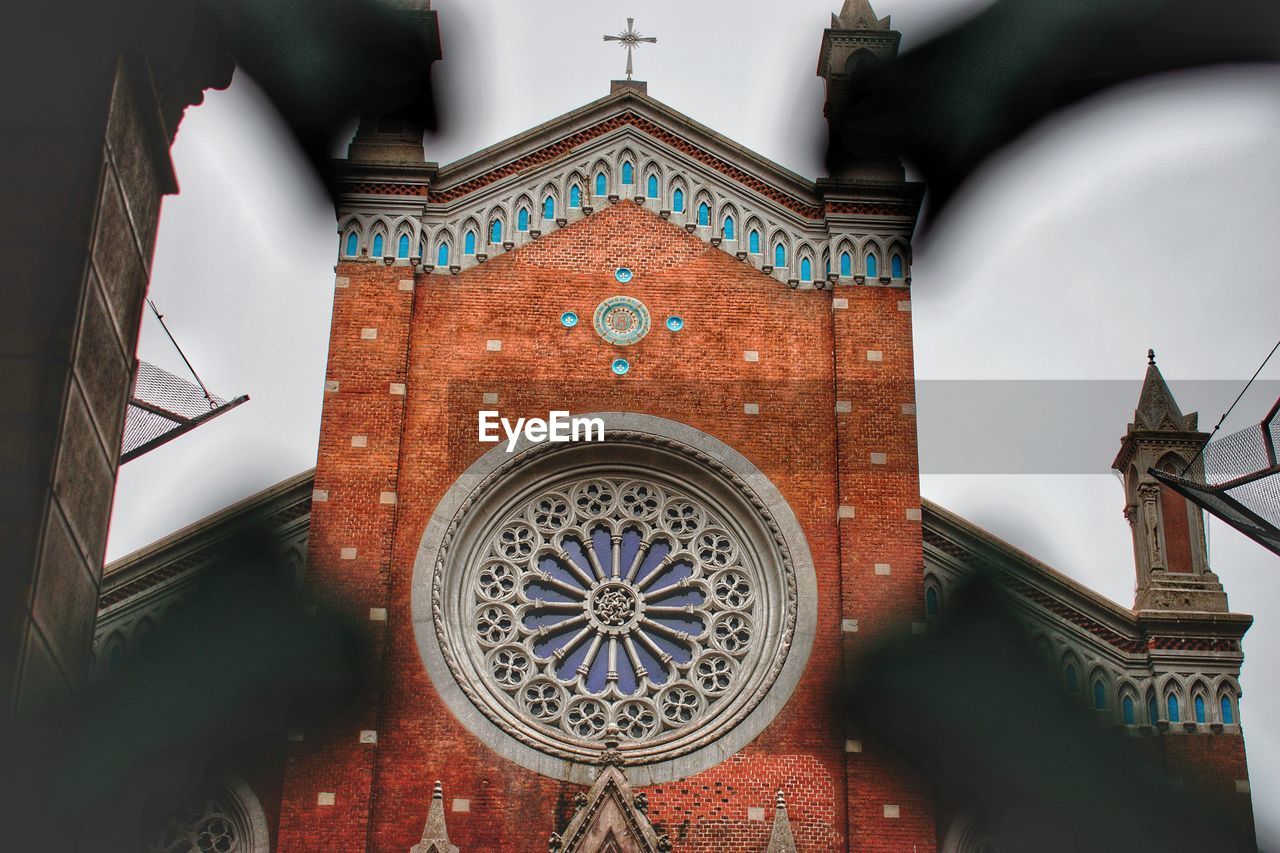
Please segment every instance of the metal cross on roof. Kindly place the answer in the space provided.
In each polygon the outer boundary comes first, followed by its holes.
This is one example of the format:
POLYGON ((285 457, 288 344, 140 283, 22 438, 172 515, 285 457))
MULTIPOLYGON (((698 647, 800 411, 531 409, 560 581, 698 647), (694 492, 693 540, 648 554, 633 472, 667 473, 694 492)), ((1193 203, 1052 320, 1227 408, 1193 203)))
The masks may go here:
POLYGON ((633 73, 633 50, 641 43, 656 43, 656 37, 642 37, 634 28, 634 18, 628 16, 626 30, 615 36, 606 35, 602 37, 604 41, 615 41, 627 49, 626 80, 631 81, 633 73))

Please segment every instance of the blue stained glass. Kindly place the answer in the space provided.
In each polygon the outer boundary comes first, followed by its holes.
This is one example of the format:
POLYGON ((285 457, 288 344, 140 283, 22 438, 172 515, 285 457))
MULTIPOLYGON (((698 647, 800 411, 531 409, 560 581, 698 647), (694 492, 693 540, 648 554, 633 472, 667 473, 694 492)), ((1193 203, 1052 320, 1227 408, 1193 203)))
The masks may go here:
POLYGON ((671 656, 674 662, 678 664, 687 664, 692 658, 692 651, 686 647, 662 633, 655 631, 649 633, 650 638, 654 641, 657 646, 671 656))
POLYGON ((780 242, 775 246, 774 257, 774 266, 781 267, 786 265, 786 251, 784 246, 780 242))
POLYGON ((585 659, 591 643, 589 638, 583 640, 554 670, 561 679, 566 681, 576 677, 576 669, 585 659))
MULTIPOLYGON (((588 671, 585 681, 588 691, 594 693, 602 693, 607 685, 608 665, 607 642, 600 647, 588 671)), ((583 644, 590 646, 591 640, 583 644)))
POLYGON ((1093 690, 1094 709, 1102 710, 1106 708, 1106 702, 1105 687, 1102 680, 1094 681, 1093 690))
POLYGON ((701 634, 705 627, 703 622, 695 617, 661 615, 652 617, 656 623, 664 625, 677 631, 682 631, 694 635, 701 634))
POLYGON ((1125 696, 1122 702, 1122 712, 1124 725, 1131 726, 1136 725, 1136 717, 1134 703, 1131 697, 1125 696))
POLYGON ((379 258, 383 257, 384 240, 381 234, 374 236, 372 251, 372 256, 379 258))
POLYGON ((1148 697, 1148 707, 1149 723, 1154 726, 1158 720, 1157 704, 1154 696, 1148 697))
POLYGON ((807 258, 803 258, 801 263, 800 270, 800 279, 804 281, 810 281, 812 277, 811 261, 807 258))
POLYGON ((606 182, 606 178, 603 172, 601 172, 596 174, 595 183, 595 194, 598 196, 605 196, 607 191, 606 182))
POLYGON ((1180 721, 1178 698, 1174 694, 1169 694, 1167 701, 1168 719, 1170 723, 1176 723, 1180 721))
POLYGON ((673 211, 679 213, 684 212, 684 192, 678 188, 674 190, 673 197, 673 211))
POLYGON ((629 185, 634 183, 633 167, 629 161, 625 161, 622 165, 621 176, 622 174, 622 183, 625 185, 629 185))
POLYGON ((522 232, 528 231, 529 227, 529 213, 527 208, 521 207, 518 212, 517 217, 517 229, 522 232))
POLYGON ((1197 695, 1194 700, 1194 710, 1196 722, 1202 724, 1206 722, 1206 712, 1204 700, 1202 696, 1197 695))
POLYGON ((760 235, 758 231, 752 230, 749 235, 749 251, 752 253, 759 254, 761 250, 760 247, 760 235))
MULTIPOLYGON (((592 577, 592 570, 584 549, 582 544, 575 538, 570 538, 566 537, 562 542, 562 546, 572 562, 581 569, 584 574, 588 577, 592 577)), ((574 583, 580 585, 576 580, 574 583)))
POLYGON ((927 587, 925 594, 926 614, 929 616, 936 616, 939 610, 938 605, 938 599, 937 590, 932 587, 927 587))
POLYGON ((352 232, 347 236, 345 254, 348 256, 355 256, 358 252, 358 238, 356 233, 352 232))
POLYGON ((401 235, 398 242, 397 255, 401 259, 409 257, 409 251, 410 241, 408 235, 401 235))
POLYGON ((620 549, 619 568, 619 574, 625 576, 635 559, 641 542, 641 534, 635 528, 627 528, 623 533, 620 549))
POLYGON ((696 589, 687 589, 683 590, 676 590, 664 596, 654 596, 649 599, 650 606, 677 606, 682 607, 687 605, 700 606, 705 602, 706 596, 700 591, 696 589))
POLYGON ((649 680, 656 684, 664 684, 668 679, 668 674, 661 664, 652 654, 646 645, 638 641, 634 641, 632 646, 636 649, 637 656, 641 664, 647 671, 649 680))
POLYGON ((732 216, 726 216, 724 220, 723 235, 725 240, 735 240, 734 231, 734 220, 732 216))
POLYGON ((591 531, 591 543, 596 557, 607 578, 610 574, 612 563, 612 548, 610 531, 604 527, 597 527, 591 531))
POLYGON ((1224 724, 1230 725, 1234 724, 1233 706, 1229 697, 1224 695, 1221 699, 1220 705, 1221 707, 1221 717, 1224 724))
POLYGON ((697 213, 697 224, 700 226, 709 226, 709 206, 704 202, 699 205, 697 213))
POLYGON ((1079 689, 1077 672, 1074 665, 1068 664, 1065 670, 1065 681, 1068 690, 1074 693, 1079 689))
POLYGON ((692 566, 684 561, 676 561, 656 576, 649 589, 656 592, 672 585, 685 578, 692 576, 693 572, 692 566))
POLYGON ((900 255, 895 254, 891 258, 891 275, 895 278, 903 278, 903 262, 900 255))
POLYGON ((495 219, 492 223, 490 241, 493 244, 500 244, 502 241, 502 224, 500 220, 495 219))
POLYGON ((647 197, 655 199, 658 197, 659 184, 656 175, 650 175, 647 182, 647 197))
POLYGON ((843 277, 847 277, 851 275, 851 255, 847 252, 843 252, 840 257, 839 264, 839 274, 843 277))
POLYGON ((655 542, 647 553, 643 562, 636 575, 635 581, 638 583, 646 577, 654 568, 671 550, 671 545, 665 540, 659 540, 655 542))
POLYGON ((449 248, 447 244, 442 243, 438 248, 437 257, 437 265, 441 267, 445 267, 449 265, 449 248))
POLYGON ((476 238, 475 233, 469 229, 464 236, 464 254, 471 255, 475 255, 476 238))
POLYGON ((575 184, 570 188, 569 199, 569 208, 581 208, 581 190, 579 186, 575 184))
POLYGON ((866 261, 866 275, 873 278, 877 276, 877 259, 875 255, 868 255, 866 261))
POLYGON ((550 220, 555 218, 555 205, 554 198, 549 195, 544 199, 542 219, 550 220))
POLYGON ((532 648, 534 655, 543 659, 551 657, 554 651, 567 643, 581 627, 580 625, 559 630, 549 629, 547 634, 534 641, 532 648))

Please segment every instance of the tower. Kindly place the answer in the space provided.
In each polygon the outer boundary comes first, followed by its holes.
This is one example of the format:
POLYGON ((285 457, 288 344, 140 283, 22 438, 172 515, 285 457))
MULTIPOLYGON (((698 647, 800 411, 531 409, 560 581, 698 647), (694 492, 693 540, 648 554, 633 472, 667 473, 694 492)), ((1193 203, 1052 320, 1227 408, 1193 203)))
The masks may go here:
POLYGON ((1228 612, 1227 599, 1219 580, 1209 567, 1202 511, 1174 491, 1159 483, 1150 473, 1153 469, 1179 474, 1190 468, 1194 476, 1201 476, 1200 451, 1210 436, 1197 430, 1197 413, 1182 414, 1149 350, 1149 362, 1134 418, 1128 426, 1112 468, 1122 474, 1126 497, 1125 517, 1130 522, 1137 575, 1136 610, 1169 610, 1228 612))

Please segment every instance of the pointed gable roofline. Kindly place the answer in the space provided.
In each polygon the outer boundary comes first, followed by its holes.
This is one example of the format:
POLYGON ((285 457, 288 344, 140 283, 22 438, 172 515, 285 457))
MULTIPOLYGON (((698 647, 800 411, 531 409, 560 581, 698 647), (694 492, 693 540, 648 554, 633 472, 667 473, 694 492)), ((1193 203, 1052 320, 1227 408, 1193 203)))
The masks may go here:
POLYGON ((1184 416, 1156 364, 1153 351, 1148 351, 1149 362, 1131 428, 1141 430, 1174 431, 1187 431, 1196 429, 1196 413, 1184 416))

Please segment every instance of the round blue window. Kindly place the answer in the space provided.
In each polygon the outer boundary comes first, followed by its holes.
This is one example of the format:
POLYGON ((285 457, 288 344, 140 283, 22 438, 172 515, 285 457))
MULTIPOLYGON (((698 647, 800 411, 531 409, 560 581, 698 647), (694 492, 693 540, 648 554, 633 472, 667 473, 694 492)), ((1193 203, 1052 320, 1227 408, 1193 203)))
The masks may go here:
POLYGON ((617 375, 624 375, 629 371, 630 367, 628 360, 624 358, 618 358, 612 361, 611 368, 612 372, 617 375))
POLYGON ((683 329, 684 323, 683 319, 677 315, 670 315, 666 321, 666 325, 669 330, 673 332, 677 332, 683 329))
POLYGON ((629 268, 621 267, 616 269, 615 274, 616 280, 621 283, 627 283, 633 279, 633 271, 629 268))
POLYGON ((560 318, 562 325, 567 328, 573 328, 578 324, 579 320, 578 315, 572 311, 565 311, 560 318))

